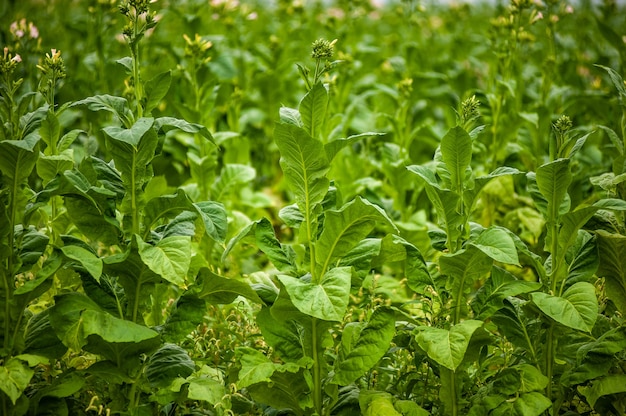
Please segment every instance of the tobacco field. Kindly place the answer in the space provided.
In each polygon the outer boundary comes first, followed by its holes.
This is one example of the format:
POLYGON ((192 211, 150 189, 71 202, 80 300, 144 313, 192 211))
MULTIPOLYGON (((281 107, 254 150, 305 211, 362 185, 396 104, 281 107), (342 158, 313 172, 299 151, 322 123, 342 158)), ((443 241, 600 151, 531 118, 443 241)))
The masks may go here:
POLYGON ((626 4, 617 1, 499 0, 490 2, 370 0, 3 0, 0 9, 0 416, 77 415, 457 416, 626 415, 626 4))

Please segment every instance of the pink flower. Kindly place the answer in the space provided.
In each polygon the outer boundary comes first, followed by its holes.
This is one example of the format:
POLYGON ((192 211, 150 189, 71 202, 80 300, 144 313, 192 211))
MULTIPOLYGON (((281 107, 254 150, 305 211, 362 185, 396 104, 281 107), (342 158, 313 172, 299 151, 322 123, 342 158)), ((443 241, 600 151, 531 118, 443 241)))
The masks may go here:
POLYGON ((567 5, 565 9, 565 11, 567 14, 571 14, 574 13, 574 10, 572 6, 571 5, 567 5))
POLYGON ((17 63, 22 62, 22 59, 20 55, 18 54, 16 54, 11 60, 17 63))

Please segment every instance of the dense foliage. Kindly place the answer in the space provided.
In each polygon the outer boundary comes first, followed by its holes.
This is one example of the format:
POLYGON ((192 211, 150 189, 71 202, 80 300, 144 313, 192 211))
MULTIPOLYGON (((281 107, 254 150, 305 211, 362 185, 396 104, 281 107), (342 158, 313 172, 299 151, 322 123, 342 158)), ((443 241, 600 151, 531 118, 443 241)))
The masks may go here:
POLYGON ((612 1, 515 0, 473 4, 427 1, 160 0, 10 0, 0 3, 0 298, 0 415, 524 415, 626 415, 626 159, 626 10, 612 1))

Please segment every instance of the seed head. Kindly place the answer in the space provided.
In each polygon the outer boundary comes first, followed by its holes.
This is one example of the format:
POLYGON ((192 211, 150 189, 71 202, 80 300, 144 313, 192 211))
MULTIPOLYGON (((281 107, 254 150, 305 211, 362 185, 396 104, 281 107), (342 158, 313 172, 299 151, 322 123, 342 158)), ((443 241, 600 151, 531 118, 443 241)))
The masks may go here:
POLYGON ((554 127, 556 133, 562 137, 563 136, 572 128, 573 124, 569 116, 565 115, 563 115, 555 122, 554 127))
POLYGON ((324 59, 328 59, 332 58, 334 51, 334 46, 337 41, 337 38, 331 42, 325 39, 321 38, 313 42, 312 47, 312 53, 311 55, 314 59, 319 60, 324 59))
POLYGON ((461 116, 464 122, 475 119, 480 116, 478 109, 480 105, 480 101, 476 99, 475 95, 472 96, 464 100, 461 105, 461 116))

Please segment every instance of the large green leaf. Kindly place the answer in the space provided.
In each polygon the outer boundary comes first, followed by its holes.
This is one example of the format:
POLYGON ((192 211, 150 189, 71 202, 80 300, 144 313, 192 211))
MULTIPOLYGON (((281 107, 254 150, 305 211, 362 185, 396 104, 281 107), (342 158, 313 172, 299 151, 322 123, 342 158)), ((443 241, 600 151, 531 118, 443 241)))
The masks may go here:
POLYGON ((622 374, 616 374, 614 375, 609 375, 593 382, 591 386, 580 387, 580 391, 585 397, 591 406, 594 407, 596 403, 601 397, 614 394, 626 393, 626 375, 622 374))
POLYGON ((179 286, 184 286, 191 259, 191 239, 187 236, 172 236, 164 238, 154 245, 143 242, 139 236, 136 236, 138 244, 138 251, 142 260, 147 267, 165 280, 170 282, 179 286))
POLYGON ((453 371, 462 363, 469 345, 472 336, 476 330, 483 326, 483 322, 476 320, 467 320, 453 326, 448 330, 432 327, 422 327, 418 328, 416 338, 419 345, 428 355, 433 360, 439 364, 453 371))
POLYGON ((197 283, 201 284, 201 289, 197 292, 197 296, 205 300, 210 303, 221 304, 227 304, 233 302, 239 295, 258 303, 263 303, 258 295, 247 283, 238 280, 220 276, 212 272, 207 268, 201 268, 198 274, 197 283))
POLYGON ((144 369, 146 377, 152 386, 159 388, 167 387, 175 378, 180 377, 185 378, 191 375, 195 370, 195 364, 185 349, 175 344, 165 343, 149 358, 144 369))
POLYGON ((275 235, 275 232, 273 226, 269 220, 265 218, 255 222, 254 233, 257 244, 260 250, 264 252, 277 269, 284 273, 288 274, 295 273, 297 269, 294 256, 290 251, 279 242, 275 235))
POLYGON ((108 136, 118 141, 129 144, 136 149, 138 146, 141 139, 152 127, 154 123, 154 118, 146 117, 142 117, 135 122, 130 128, 125 128, 117 126, 108 126, 103 129, 108 136))
POLYGON ((299 109, 304 129, 308 132, 311 137, 317 139, 321 131, 325 118, 328 102, 328 92, 324 84, 320 81, 311 88, 305 95, 300 102, 299 109))
POLYGON ((63 254, 70 259, 77 261, 96 281, 99 281, 103 268, 103 264, 101 259, 91 251, 76 245, 68 245, 60 248, 63 254))
POLYGON ((566 214, 561 217, 562 224, 558 235, 560 251, 567 251, 576 240, 578 231, 587 223, 598 210, 611 210, 626 211, 626 201, 618 199, 602 199, 589 206, 577 209, 566 214))
POLYGON ((0 388, 9 398, 14 405, 28 386, 35 372, 28 365, 28 363, 23 360, 13 357, 4 362, 0 367, 0 388))
POLYGON ((425 189, 430 202, 432 203, 437 213, 439 222, 444 228, 446 232, 448 242, 456 241, 462 232, 459 229, 462 222, 462 216, 457 212, 457 208, 460 197, 458 194, 450 190, 441 188, 437 181, 433 172, 424 166, 413 165, 406 168, 411 172, 419 176, 425 182, 425 189))
POLYGON ((490 317, 498 310, 504 307, 503 300, 508 297, 530 292, 537 290, 541 287, 541 283, 535 282, 530 282, 518 279, 512 274, 501 268, 493 266, 490 277, 478 291, 476 295, 472 300, 471 305, 478 319, 485 319, 490 317))
POLYGON ((309 316, 328 321, 342 321, 347 308, 349 300, 351 281, 351 269, 348 267, 337 267, 329 271, 324 275, 319 283, 308 282, 302 278, 300 279, 285 275, 279 275, 278 278, 285 287, 294 306, 301 312, 309 316))
POLYGON ((490 415, 497 416, 507 416, 511 415, 516 416, 541 416, 545 411, 551 407, 552 403, 549 399, 539 392, 531 392, 529 393, 524 393, 503 403, 491 412, 490 415))
POLYGON ((448 131, 441 141, 440 149, 442 158, 450 174, 451 189, 455 191, 461 189, 465 179, 466 169, 470 164, 472 157, 472 140, 468 133, 460 126, 456 126, 448 131))
POLYGON ((238 386, 243 388, 254 384, 266 381, 269 382, 271 377, 279 364, 273 362, 261 351, 248 347, 237 347, 235 351, 238 363, 241 365, 238 376, 238 386))
POLYGON ((168 342, 181 342, 190 334, 203 322, 206 311, 206 301, 194 295, 186 294, 178 299, 173 309, 168 315, 162 331, 163 338, 168 342))
POLYGON ((317 205, 321 203, 328 190, 329 182, 325 176, 329 169, 329 164, 322 143, 312 137, 300 127, 288 124, 278 124, 275 129, 275 140, 281 155, 280 163, 288 184, 295 196, 296 201, 301 211, 307 213, 312 213, 317 205))
POLYGON ((256 171, 253 167, 241 164, 226 164, 220 171, 220 175, 216 180, 211 189, 211 198, 215 200, 220 201, 226 197, 228 193, 232 192, 252 182, 256 176, 256 171))
POLYGON ((256 321, 263 335, 264 339, 278 354, 283 360, 287 361, 296 362, 304 357, 304 352, 298 328, 295 322, 289 320, 285 321, 278 320, 273 317, 269 308, 265 307, 256 315, 256 321))
POLYGON ((298 416, 306 415, 303 409, 310 409, 312 404, 310 388, 307 382, 304 369, 297 368, 293 366, 290 366, 285 368, 277 367, 269 381, 265 381, 251 385, 247 389, 256 403, 263 403, 276 409, 284 409, 298 416))
POLYGON ((599 267, 597 273, 598 277, 604 277, 606 282, 606 295, 616 306, 622 314, 626 314, 626 236, 615 234, 611 234, 604 231, 598 231, 597 234, 598 251, 600 259, 599 267))
POLYGON ((68 149, 57 155, 40 155, 40 156, 36 163, 37 173, 42 179, 44 184, 46 184, 50 181, 57 175, 67 170, 71 170, 74 166, 73 149, 68 149))
POLYGON ((159 334, 148 328, 130 321, 120 319, 100 310, 99 306, 89 298, 79 293, 68 293, 55 297, 55 305, 51 308, 50 321, 53 327, 65 345, 74 350, 78 351, 87 344, 89 335, 98 335, 105 343, 137 343, 158 338, 159 334))
POLYGON ((590 332, 597 318, 598 310, 598 304, 593 284, 585 282, 579 282, 574 284, 565 291, 561 297, 555 296, 541 292, 537 292, 530 295, 533 302, 541 311, 559 323, 568 327, 583 331, 590 332))
POLYGON ((129 125, 133 117, 128 104, 128 101, 124 98, 104 94, 106 95, 96 95, 73 103, 71 106, 85 105, 92 111, 107 111, 116 115, 125 125, 129 125))
POLYGON ((359 395, 359 405, 361 410, 361 414, 365 416, 377 416, 381 415, 392 416, 399 416, 403 415, 395 409, 392 395, 386 392, 378 391, 362 391, 359 395))
POLYGON ((471 243, 475 247, 496 261, 507 264, 519 265, 519 261, 515 243, 507 231, 499 227, 491 227, 481 232, 477 239, 471 243))
POLYGON ((569 207, 563 207, 562 204, 566 201, 567 191, 572 179, 572 175, 570 170, 569 159, 559 159, 537 167, 536 178, 536 184, 540 193, 545 199, 547 203, 546 214, 548 220, 554 221, 563 213, 568 211, 569 207))
POLYGON ((441 273, 447 276, 447 281, 446 286, 451 292, 455 301, 454 312, 456 319, 460 318, 466 307, 465 292, 479 279, 485 276, 491 268, 493 260, 481 251, 473 247, 471 247, 450 255, 442 255, 439 260, 441 273))
POLYGON ((390 308, 382 307, 376 309, 365 326, 360 332, 354 345, 343 359, 336 364, 335 371, 334 382, 341 385, 348 385, 364 374, 374 366, 384 355, 388 350, 395 332, 395 312, 390 308))
POLYGON ((332 263, 346 254, 366 237, 378 225, 383 225, 391 228, 395 227, 384 211, 378 207, 361 198, 357 197, 337 211, 326 211, 323 230, 317 242, 316 248, 318 255, 317 273, 322 274, 326 272, 332 263))

